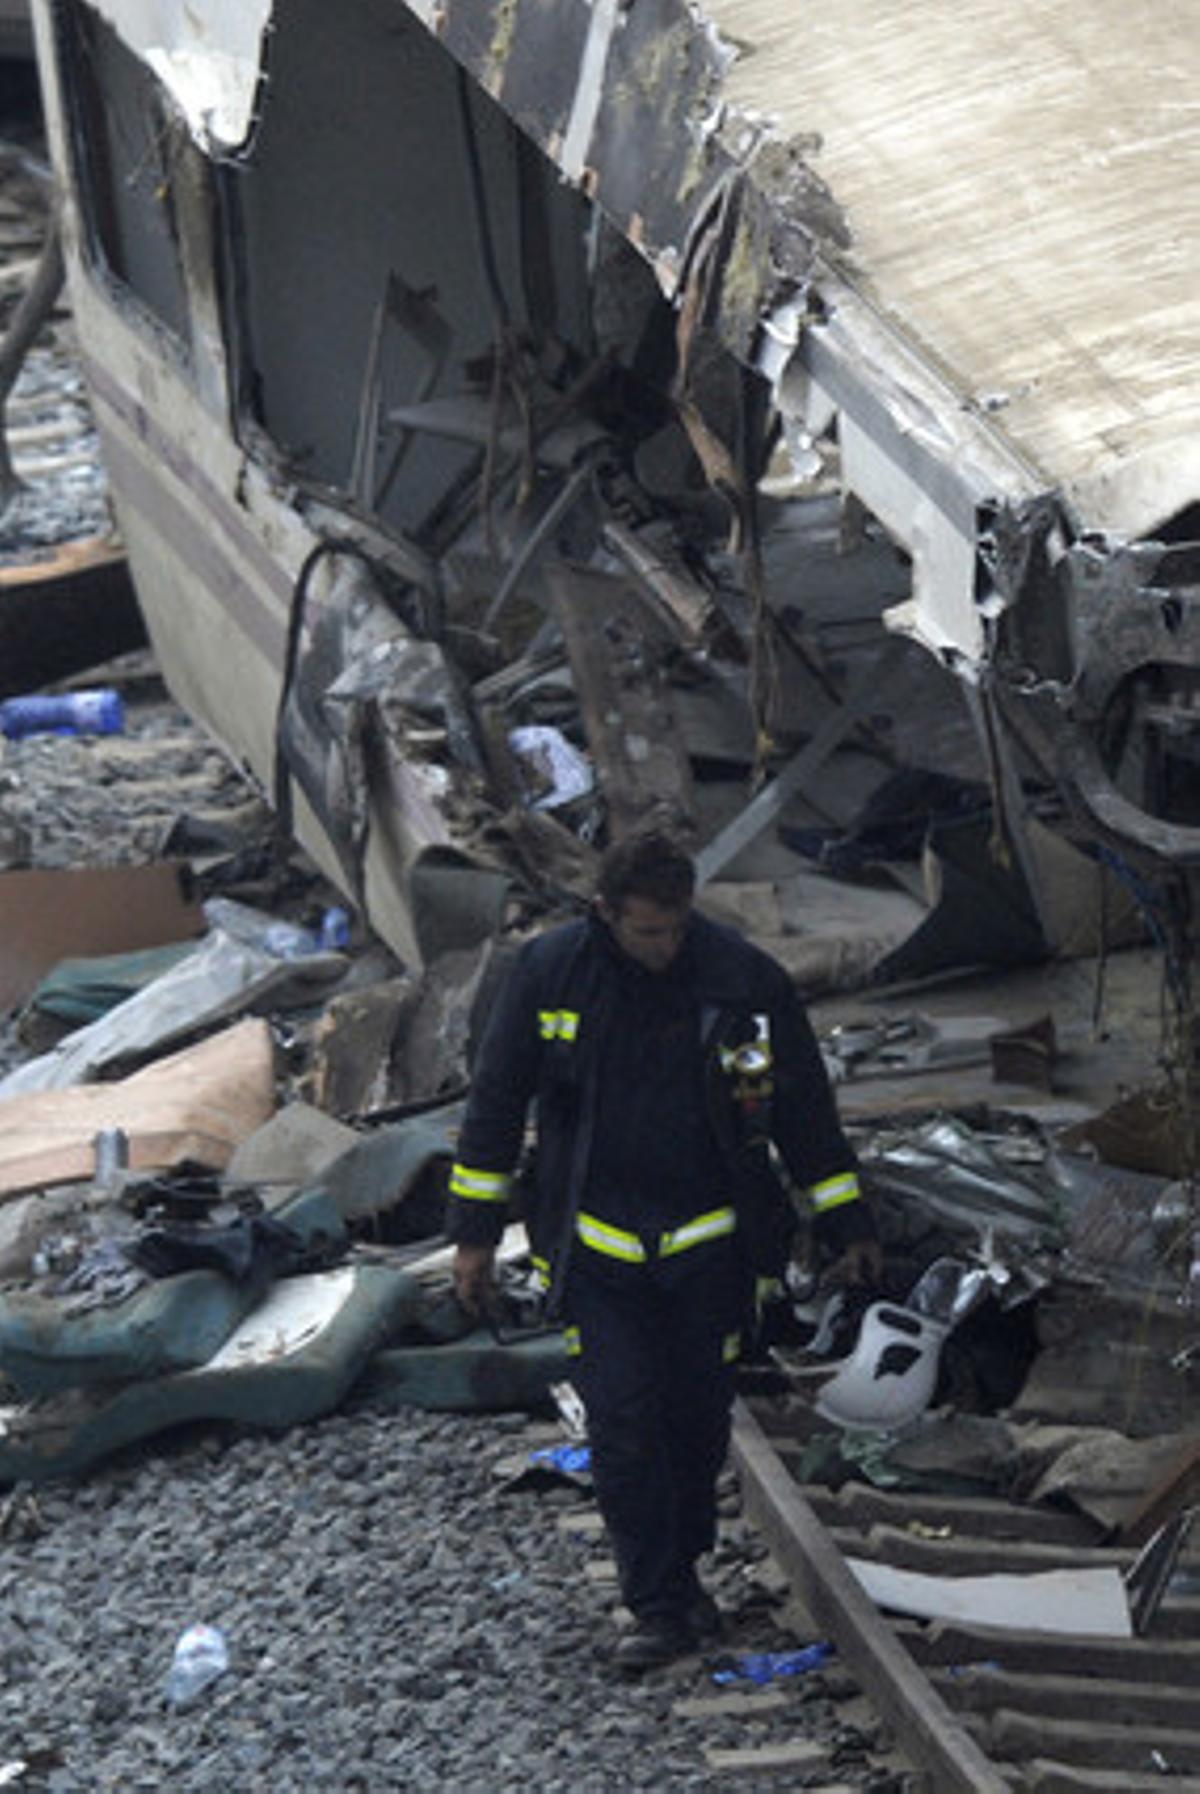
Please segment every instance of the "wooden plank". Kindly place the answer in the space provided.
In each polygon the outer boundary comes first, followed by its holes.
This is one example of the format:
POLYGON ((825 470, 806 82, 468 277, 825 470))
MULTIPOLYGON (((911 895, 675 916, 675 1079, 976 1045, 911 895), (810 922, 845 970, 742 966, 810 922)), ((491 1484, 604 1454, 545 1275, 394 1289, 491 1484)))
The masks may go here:
POLYGON ((55 546, 40 558, 0 565, 0 698, 37 689, 146 643, 146 632, 123 551, 106 538, 88 538, 55 546))
POLYGON ((1081 1639, 1032 1631, 1015 1632, 942 1623, 933 1626, 901 1625, 896 1631, 916 1662, 926 1666, 967 1664, 995 1660, 1008 1670, 1070 1675, 1086 1651, 1090 1673, 1133 1682, 1157 1682, 1186 1686, 1200 1686, 1200 1642, 1136 1638, 1116 1640, 1094 1638, 1081 1639))
POLYGON ((678 1717, 696 1719, 724 1717, 751 1718, 776 1712, 791 1704, 787 1696, 777 1691, 756 1689, 721 1693, 703 1697, 681 1698, 672 1704, 672 1713, 678 1717))
MULTIPOLYGON (((1064 1721, 1002 1709, 991 1716, 984 1732, 994 1753, 1006 1760, 1019 1761, 1047 1755, 1084 1767, 1146 1771, 1152 1765, 1147 1761, 1151 1747, 1159 1752, 1170 1769, 1200 1776, 1200 1730, 1169 1728, 1157 1729, 1151 1739, 1134 1727, 1092 1719, 1079 1722, 1064 1721)), ((1174 1781, 1166 1780, 1164 1784, 1174 1789, 1174 1781)))
POLYGON ((623 561, 634 576, 671 617, 684 645, 691 649, 703 647, 706 625, 714 607, 711 594, 696 581, 685 574, 681 564, 670 564, 654 546, 640 537, 636 531, 610 517, 604 523, 602 533, 606 543, 623 561))
POLYGON ((984 1497, 952 1496, 911 1492, 895 1493, 860 1483, 850 1483, 835 1494, 817 1485, 802 1487, 802 1492, 826 1524, 883 1525, 894 1519, 907 1528, 914 1524, 933 1528, 949 1526, 954 1534, 968 1534, 983 1539, 1015 1539, 1084 1547, 1098 1536, 1098 1527, 1083 1515, 984 1497))
POLYGON ((557 1523, 559 1530, 568 1533, 585 1535, 594 1537, 605 1533, 605 1523, 599 1512, 591 1509, 582 1512, 561 1514, 558 1518, 557 1523))
POLYGON ((888 1723, 911 1761, 931 1777, 940 1794, 1008 1794, 1009 1787, 883 1623, 775 1454, 754 1418, 740 1401, 735 1408, 733 1451, 748 1512, 762 1532, 819 1626, 834 1640, 843 1659, 888 1723))
POLYGON ((825 1766, 830 1760, 829 1751, 824 1747, 807 1740, 735 1748, 707 1747, 704 1758, 713 1770, 753 1774, 786 1769, 811 1769, 825 1766))
POLYGON ((1196 1438, 1185 1450, 1145 1498, 1121 1529, 1121 1539, 1133 1546, 1143 1546, 1158 1529, 1190 1505, 1200 1503, 1200 1438, 1196 1438))
POLYGON ((274 1051, 269 1025, 261 1018, 248 1018, 123 1080, 17 1095, 0 1101, 0 1196, 90 1177, 95 1167, 94 1135, 103 1128, 121 1127, 128 1135, 130 1167, 139 1171, 191 1162, 223 1169, 236 1145, 268 1120, 274 1110, 274 1051))
POLYGON ((1200 1794, 1200 1777, 1173 1777, 1165 1781, 1161 1771, 1138 1773, 1134 1771, 1083 1768, 1047 1759, 1037 1759, 1022 1768, 1020 1785, 1025 1794, 1163 1794, 1164 1786, 1173 1794, 1200 1794))
POLYGON ((929 1679, 953 1708, 985 1713, 1004 1709, 1040 1714, 1050 1718, 1088 1722, 1098 1713, 1120 1714, 1123 1723, 1187 1729, 1200 1723, 1200 1698, 1192 1687, 1100 1678, 1092 1674, 1073 1676, 1008 1671, 982 1667, 934 1671, 929 1679))
POLYGON ((1127 1549, 1076 1547, 1046 1542, 965 1538, 931 1538, 893 1526, 874 1525, 865 1535, 843 1527, 832 1528, 835 1542, 849 1555, 927 1574, 968 1575, 1036 1573, 1054 1569, 1113 1567, 1123 1569, 1133 1562, 1134 1553, 1127 1549))

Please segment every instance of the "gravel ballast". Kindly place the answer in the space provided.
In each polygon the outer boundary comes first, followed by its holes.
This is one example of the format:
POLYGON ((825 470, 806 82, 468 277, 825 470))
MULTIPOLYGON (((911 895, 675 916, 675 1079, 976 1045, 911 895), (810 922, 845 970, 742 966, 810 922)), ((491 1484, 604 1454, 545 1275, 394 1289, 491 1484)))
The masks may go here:
MULTIPOLYGON (((700 1790, 731 1785, 706 1764, 705 1751, 814 1736, 832 1746, 826 1769, 786 1773, 784 1785, 894 1787, 852 1685, 837 1668, 776 1684, 784 1703, 755 1717, 675 1714, 677 1699, 716 1695, 711 1660, 695 1658, 631 1682, 613 1669, 617 1596, 602 1536, 586 1523, 591 1498, 573 1485, 510 1488, 501 1474, 552 1434, 548 1416, 429 1415, 362 1387, 333 1415, 282 1434, 206 1425, 122 1451, 79 1480, 0 1493, 0 1785, 57 1794, 173 1789, 198 1793, 378 1790, 616 1794, 625 1789, 700 1790), (168 1707, 162 1690, 179 1633, 199 1621, 222 1629, 231 1667, 188 1708, 168 1707)), ((6 812, 30 862, 46 866, 148 859, 179 799, 226 805, 255 796, 220 752, 142 679, 125 738, 51 738, 2 744, 6 812)), ((729 1649, 789 1649, 809 1638, 783 1627, 759 1543, 734 1515, 709 1569, 710 1586, 735 1617, 729 1649)), ((25 1051, 11 1023, 0 1056, 9 1064, 25 1051)), ((740 1775, 737 1786, 781 1785, 740 1775)))
MULTIPOLYGON (((495 1467, 526 1448, 521 1417, 436 1416, 366 1401, 280 1437, 211 1429, 109 1462, 85 1482, 14 1491, 6 1508, 2 1566, 4 1759, 31 1765, 17 1785, 73 1794, 75 1790, 364 1789, 546 1790, 699 1789, 717 1786, 703 1748, 817 1733, 863 1772, 863 1739, 827 1696, 848 1693, 835 1673, 786 1683, 786 1707, 761 1718, 682 1719, 671 1711, 678 1697, 715 1693, 709 1664, 695 1658, 634 1682, 617 1676, 611 1664, 614 1590, 586 1570, 603 1541, 559 1526, 561 1514, 587 1508, 588 1497, 571 1489, 506 1488, 495 1467), (231 1668, 189 1707, 170 1708, 161 1691, 179 1632, 199 1620, 222 1628, 231 1668)), ((755 1577, 760 1550, 735 1524, 712 1573, 727 1605, 741 1601, 740 1648, 785 1644, 755 1577)))

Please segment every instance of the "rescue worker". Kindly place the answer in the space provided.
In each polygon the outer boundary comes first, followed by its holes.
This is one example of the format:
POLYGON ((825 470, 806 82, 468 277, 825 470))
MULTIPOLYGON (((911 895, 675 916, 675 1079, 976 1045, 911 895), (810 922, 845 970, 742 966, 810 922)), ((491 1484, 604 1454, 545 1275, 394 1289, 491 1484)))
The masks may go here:
POLYGON ((531 1104, 536 1102, 536 1149, 524 1201, 532 1251, 547 1281, 551 1311, 563 1317, 587 1416, 595 1488, 634 1625, 616 1648, 617 1664, 632 1671, 667 1662, 720 1632, 720 1613, 697 1579, 696 1562, 715 1543, 716 1483, 728 1446, 735 1363, 756 1277, 781 1273, 797 1217, 773 1168, 773 1149, 813 1204, 815 1233, 829 1256, 846 1255, 851 1279, 878 1270, 874 1231, 812 1029, 783 968, 739 935, 693 911, 694 866, 671 838, 653 831, 621 841, 603 856, 592 912, 527 943, 509 973, 483 1033, 450 1185, 446 1230, 456 1245, 454 1280, 463 1305, 484 1312, 531 1104))

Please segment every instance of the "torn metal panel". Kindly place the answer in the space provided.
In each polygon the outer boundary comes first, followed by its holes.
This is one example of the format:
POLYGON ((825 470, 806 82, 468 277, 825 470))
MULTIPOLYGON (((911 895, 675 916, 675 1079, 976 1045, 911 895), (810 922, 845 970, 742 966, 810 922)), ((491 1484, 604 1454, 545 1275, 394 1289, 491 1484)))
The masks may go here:
POLYGON ((1125 544, 1090 538, 1069 542, 1052 507, 1032 507, 1024 518, 995 519, 993 550, 1004 581, 1017 598, 1004 618, 996 649, 997 693, 1023 730, 1041 743, 1041 755, 1096 829, 1123 850, 1194 865, 1200 852, 1200 810, 1195 797, 1200 552, 1193 542, 1157 541, 1125 544))
MULTIPOLYGON (((586 50, 570 67, 576 83, 567 139, 541 141, 656 267, 665 291, 685 294, 695 252, 722 187, 736 180, 736 225, 721 242, 704 312, 723 340, 777 381, 780 405, 811 441, 835 429, 841 478, 913 556, 913 595, 891 620, 974 678, 995 652, 995 618, 1026 592, 988 566, 990 520, 1005 513, 1018 533, 1037 526, 1031 502, 1058 492, 1067 534, 1091 533, 1102 556, 1188 510, 1200 488, 1200 466, 1191 429, 1197 275, 1196 183, 1178 179, 1198 140, 1188 107, 1187 21, 1169 7, 1144 34, 1132 20, 1045 0, 1015 24, 1008 7, 980 5, 967 33, 956 9, 853 4, 837 24, 772 0, 710 0, 703 14, 667 5, 592 8, 586 50), (1151 124, 1137 94, 1154 92, 1151 124), (1034 81, 1006 71, 1036 68, 1034 81)), ((1108 825, 1150 850, 1175 854, 1190 844, 1156 832, 1154 802, 1141 794, 1103 805, 1090 791, 1107 775, 1090 720, 1067 712, 1065 733, 1080 735, 1083 765, 1061 772, 1108 825)), ((514 8, 490 43, 492 92, 508 104, 500 67, 517 65, 532 9, 542 35, 553 29, 548 9, 514 8)), ((1066 678, 1102 679, 1106 665, 1094 638, 1075 640, 1066 678)), ((471 66, 472 49, 453 4, 436 10, 448 47, 471 66)), ((1130 616, 1130 594, 1111 591, 1105 621, 1130 616)))
POLYGON ((678 829, 686 836, 695 830, 690 768, 680 745, 664 663, 664 640, 640 594, 626 582, 595 571, 560 566, 549 575, 579 695, 588 742, 597 763, 614 840, 649 822, 678 829))
MULTIPOLYGON (((653 679, 623 682, 584 602, 560 607, 585 712, 521 717, 591 739, 610 808, 556 823, 514 814, 521 795, 496 717, 554 641, 542 587, 546 567, 571 565, 597 587, 621 559, 652 614, 675 650, 707 664, 747 721, 757 775, 810 728, 805 684, 827 702, 848 687, 846 663, 810 648, 803 591, 763 590, 773 506, 760 480, 777 433, 807 472, 838 480, 892 554, 891 574, 862 597, 880 651, 879 612, 973 682, 1051 691, 1064 725, 1063 768, 1081 742, 1123 802, 1152 817, 1165 807, 1113 762, 1107 722, 1138 653, 1161 660, 1161 645, 1135 627, 1141 595, 1116 567, 1124 546, 1105 515, 1082 519, 1064 470, 1026 423, 1054 407, 1060 367, 1039 337, 1044 389, 1001 404, 940 337, 950 304, 927 261, 931 310, 890 301, 910 254, 962 256, 933 214, 896 246, 864 188, 872 123, 917 182, 930 150, 862 110, 878 101, 875 64, 837 51, 842 30, 772 0, 637 0, 357 0, 335 10, 316 0, 237 10, 38 0, 50 125, 67 194, 66 253, 94 401, 143 609, 172 691, 265 780, 296 784, 296 832, 405 960, 476 942, 500 923, 511 864, 533 862, 532 842, 579 879, 596 840, 651 812, 692 820, 687 741, 653 679), (230 119, 203 110, 189 75, 212 78, 222 56, 236 66, 228 97, 254 129, 231 157, 230 119), (1105 565, 1095 608, 1073 598, 1083 542, 1105 565), (250 89, 266 26, 270 79, 250 89), (732 519, 746 558, 719 558, 732 519), (847 119, 863 139, 861 165, 846 148, 847 119), (816 85, 798 46, 829 74, 816 85)), ((978 256, 1011 255, 1023 276, 1052 263, 982 201, 978 256)), ((894 103, 906 118, 922 70, 900 45, 894 103)), ((1012 173, 1012 140, 974 168, 989 195, 1012 173)), ((947 17, 940 3, 913 38, 940 45, 947 17)), ((853 0, 846 42, 870 35, 864 0, 853 0)), ((1166 735, 1149 697, 1137 714, 1142 732, 1166 735)), ((936 119, 968 128, 938 85, 936 119)), ((1185 576, 1174 566, 1160 634, 1185 576)), ((1173 743, 1159 785, 1178 789, 1173 743)), ((1179 598, 1181 654, 1193 644, 1179 598)))
MULTIPOLYGON (((649 260, 665 292, 673 293, 686 266, 691 235, 713 196, 735 171, 744 141, 725 147, 716 131, 721 118, 720 87, 730 52, 694 8, 680 0, 644 0, 632 7, 605 0, 586 9, 569 0, 521 4, 503 0, 483 8, 474 0, 446 0, 437 6, 413 5, 446 48, 649 260), (484 31, 481 14, 493 24, 484 31)), ((784 234, 755 186, 739 193, 739 220, 728 265, 716 283, 725 287, 724 320, 729 340, 749 354, 765 302, 778 283, 770 258, 771 240, 784 234)))
POLYGON ((274 8, 274 0, 207 0, 202 10, 184 0, 96 0, 96 9, 158 76, 170 91, 198 141, 213 149, 229 149, 243 143, 251 127, 259 84, 263 42, 274 8))
POLYGON ((0 58, 29 58, 33 53, 33 39, 28 0, 0 0, 0 58))
POLYGON ((818 13, 776 0, 707 0, 706 11, 723 35, 743 48, 724 86, 730 108, 767 116, 784 142, 803 135, 813 167, 843 203, 853 234, 853 279, 899 333, 950 374, 964 405, 983 411, 1079 512, 1121 534, 1143 534, 1194 498, 1200 479, 1200 457, 1190 425, 1199 377, 1194 355, 1200 204, 1192 179, 1200 133, 1193 106, 1195 38, 1187 5, 1165 3, 1146 18, 1102 5, 1040 0, 1017 13, 1004 4, 976 4, 966 30, 961 8, 942 0, 916 14, 900 0, 854 0, 839 9, 836 31, 818 13), (1151 503, 1145 468, 1162 465, 1174 450, 1174 467, 1151 503))
POLYGON ((827 761, 835 748, 858 722, 869 701, 876 700, 891 668, 899 657, 898 643, 890 642, 868 679, 848 694, 844 705, 835 711, 814 734, 809 742, 715 839, 707 843, 697 859, 698 882, 702 885, 724 868, 777 818, 784 805, 827 761))

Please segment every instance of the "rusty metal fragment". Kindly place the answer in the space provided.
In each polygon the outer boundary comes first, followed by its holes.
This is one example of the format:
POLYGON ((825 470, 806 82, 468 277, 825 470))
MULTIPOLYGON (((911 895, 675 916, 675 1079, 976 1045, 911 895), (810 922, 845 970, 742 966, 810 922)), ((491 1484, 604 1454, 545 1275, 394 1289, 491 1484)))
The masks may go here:
POLYGON ((676 829, 686 839, 696 829, 689 764, 680 746, 664 662, 670 645, 637 590, 624 581, 593 570, 558 567, 549 578, 577 686, 585 731, 600 772, 614 839, 651 822, 676 829))

